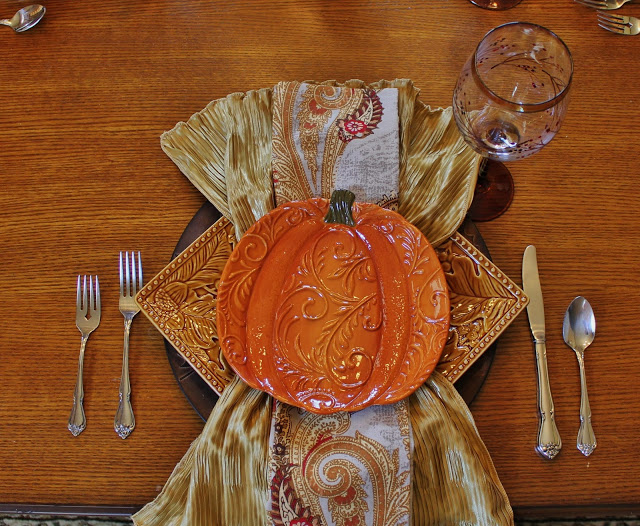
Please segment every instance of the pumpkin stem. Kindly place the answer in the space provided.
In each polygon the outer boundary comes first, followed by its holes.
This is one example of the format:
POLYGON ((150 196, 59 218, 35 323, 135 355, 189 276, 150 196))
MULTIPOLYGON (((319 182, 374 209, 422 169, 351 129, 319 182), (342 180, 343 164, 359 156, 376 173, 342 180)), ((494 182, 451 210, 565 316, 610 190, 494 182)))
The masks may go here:
POLYGON ((354 193, 348 190, 334 190, 329 205, 329 209, 324 219, 325 223, 338 223, 353 226, 355 225, 352 212, 352 206, 355 200, 355 196, 354 193))

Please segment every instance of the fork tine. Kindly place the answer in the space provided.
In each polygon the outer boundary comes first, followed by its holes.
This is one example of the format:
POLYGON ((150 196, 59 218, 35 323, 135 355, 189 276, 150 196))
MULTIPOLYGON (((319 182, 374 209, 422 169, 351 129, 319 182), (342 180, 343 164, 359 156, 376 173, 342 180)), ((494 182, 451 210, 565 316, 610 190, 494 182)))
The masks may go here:
POLYGON ((143 286, 143 279, 142 266, 140 253, 138 250, 138 290, 141 290, 143 286))
POLYGON ((136 293, 136 288, 137 282, 136 269, 135 252, 132 251, 131 256, 131 280, 130 295, 135 297, 136 293))
POLYGON ((82 302, 81 312, 86 316, 88 307, 87 294, 87 277, 88 276, 84 275, 83 280, 82 302))
POLYGON ((131 276, 129 262, 129 254, 127 250, 125 253, 125 265, 126 285, 125 296, 129 297, 130 295, 131 297, 131 276))
POLYGON ((93 313, 95 309, 94 306, 94 293, 92 275, 90 275, 89 278, 89 302, 88 306, 89 312, 93 313))
POLYGON ((600 12, 597 14, 599 21, 606 22, 608 22, 614 24, 626 25, 622 16, 606 13, 600 13, 600 12))
POLYGON ((95 311, 99 314, 101 310, 101 302, 100 291, 98 277, 96 274, 95 285, 96 296, 95 299, 95 311))
POLYGON ((598 26, 608 31, 618 34, 622 32, 620 29, 612 27, 607 26, 601 23, 598 23, 598 26))
POLYGON ((577 3, 588 7, 595 8, 602 8, 606 7, 606 3, 602 0, 573 0, 577 3))
POLYGON ((81 302, 81 277, 82 276, 78 275, 77 280, 77 288, 76 307, 77 311, 81 312, 82 305, 81 302))
POLYGON ((121 298, 123 295, 123 255, 121 251, 119 254, 119 275, 120 293, 121 298))

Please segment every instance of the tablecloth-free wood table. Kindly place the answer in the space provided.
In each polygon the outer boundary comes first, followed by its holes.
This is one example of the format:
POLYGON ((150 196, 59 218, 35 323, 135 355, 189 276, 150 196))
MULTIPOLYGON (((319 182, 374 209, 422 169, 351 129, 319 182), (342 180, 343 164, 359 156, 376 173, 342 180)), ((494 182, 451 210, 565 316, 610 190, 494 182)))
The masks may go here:
MULTIPOLYGON (((569 0, 525 0, 514 9, 498 12, 482 10, 465 0, 179 1, 78 3, 49 0, 44 21, 22 35, 5 28, 0 31, 0 184, 0 350, 0 510, 44 510, 127 513, 153 500, 203 424, 181 392, 167 362, 162 337, 141 314, 133 322, 130 365, 137 428, 126 441, 113 432, 122 359, 123 319, 118 310, 118 253, 122 250, 141 250, 146 277, 154 276, 168 261, 183 230, 204 199, 159 148, 159 135, 217 98, 233 92, 271 86, 281 80, 411 78, 422 90, 420 99, 433 106, 449 106, 458 72, 485 32, 502 23, 521 19, 547 26, 563 38, 573 53, 575 68, 569 115, 557 137, 537 155, 509 165, 517 185, 511 208, 499 219, 478 225, 497 265, 518 283, 525 245, 536 244, 546 310, 549 372, 564 449, 554 461, 544 461, 534 451, 538 425, 535 362, 526 316, 519 317, 501 338, 491 371, 471 410, 518 517, 640 516, 640 379, 638 163, 640 148, 640 37, 619 37, 597 27, 595 13, 569 0), (580 393, 577 360, 561 339, 564 310, 576 295, 585 295, 593 306, 598 321, 597 336, 585 359, 598 450, 587 459, 575 449, 580 393), (75 276, 86 273, 100 275, 103 308, 101 325, 89 340, 85 361, 86 430, 76 439, 66 429, 75 381, 80 335, 75 326, 75 276)), ((22 4, 8 0, 0 5, 1 16, 11 16, 22 4)), ((629 4, 620 11, 640 17, 640 5, 629 4)))

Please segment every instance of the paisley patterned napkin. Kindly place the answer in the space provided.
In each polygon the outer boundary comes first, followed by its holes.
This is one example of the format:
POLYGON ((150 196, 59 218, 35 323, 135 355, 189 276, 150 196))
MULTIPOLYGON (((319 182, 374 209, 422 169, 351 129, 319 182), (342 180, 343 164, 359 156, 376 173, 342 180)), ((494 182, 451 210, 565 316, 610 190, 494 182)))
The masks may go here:
POLYGON ((374 406, 355 413, 342 412, 331 415, 317 415, 279 402, 274 404, 271 432, 271 460, 270 464, 271 498, 270 513, 274 526, 305 525, 389 525, 408 524, 410 513, 411 436, 407 400, 389 406, 374 406))
MULTIPOLYGON (((394 526, 409 523, 411 486, 411 436, 407 403, 403 402, 393 405, 373 406, 353 414, 315 415, 275 401, 270 436, 270 474, 272 499, 268 506, 274 525, 307 524, 315 526, 365 525, 394 526)), ((357 200, 397 208, 399 168, 399 141, 398 90, 394 88, 378 90, 282 81, 274 88, 273 107, 272 158, 274 189, 277 204, 314 197, 330 198, 333 189, 348 189, 355 193, 357 200)))
POLYGON ((397 88, 384 88, 380 90, 293 82, 281 82, 274 88, 273 105, 272 161, 274 189, 277 204, 316 197, 330 198, 333 189, 349 189, 355 194, 357 201, 374 203, 387 208, 397 209, 399 181, 399 143, 398 92, 397 88))

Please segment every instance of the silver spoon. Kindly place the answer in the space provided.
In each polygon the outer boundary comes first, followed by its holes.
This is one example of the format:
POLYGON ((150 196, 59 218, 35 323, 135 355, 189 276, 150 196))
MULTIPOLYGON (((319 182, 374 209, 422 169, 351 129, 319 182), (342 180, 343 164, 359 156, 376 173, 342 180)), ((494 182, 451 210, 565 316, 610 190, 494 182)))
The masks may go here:
POLYGON ((580 369, 581 386, 580 425, 577 440, 577 447, 585 456, 589 456, 595 449, 597 445, 591 422, 591 413, 587 390, 584 363, 584 350, 594 341, 596 326, 595 317, 591 305, 584 297, 578 296, 570 304, 565 314, 563 326, 563 335, 565 343, 575 351, 580 369))
POLYGON ((0 24, 8 26, 15 30, 17 32, 22 32, 27 30, 36 25, 43 17, 46 11, 44 6, 35 4, 20 9, 11 19, 6 19, 0 20, 0 24))

